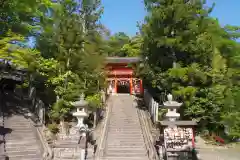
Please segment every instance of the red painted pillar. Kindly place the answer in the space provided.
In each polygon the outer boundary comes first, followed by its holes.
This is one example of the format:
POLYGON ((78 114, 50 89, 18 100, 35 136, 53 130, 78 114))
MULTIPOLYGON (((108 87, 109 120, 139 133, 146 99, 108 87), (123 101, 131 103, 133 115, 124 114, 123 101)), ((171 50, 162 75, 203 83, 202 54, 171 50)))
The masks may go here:
POLYGON ((117 93, 118 89, 117 91, 117 80, 115 76, 115 86, 114 84, 115 89, 115 93, 117 93))
POLYGON ((196 129, 192 128, 192 134, 193 132, 192 137, 193 135, 192 140, 192 147, 195 148, 195 130, 196 129))
POLYGON ((130 94, 132 94, 133 85, 132 76, 130 79, 130 94))
POLYGON ((141 78, 140 81, 140 94, 143 94, 143 84, 141 78))
POLYGON ((115 77, 114 86, 115 92, 116 94, 118 90, 117 89, 117 84, 116 71, 114 71, 115 77))

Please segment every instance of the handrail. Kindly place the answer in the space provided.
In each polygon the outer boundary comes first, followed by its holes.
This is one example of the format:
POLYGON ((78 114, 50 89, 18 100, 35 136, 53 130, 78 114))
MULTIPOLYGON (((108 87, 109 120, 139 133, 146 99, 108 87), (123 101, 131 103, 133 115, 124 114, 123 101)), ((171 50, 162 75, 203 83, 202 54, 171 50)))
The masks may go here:
POLYGON ((158 160, 159 158, 156 152, 156 150, 153 144, 154 143, 152 138, 151 133, 149 130, 149 127, 147 123, 144 118, 145 117, 143 112, 145 112, 138 109, 138 113, 141 126, 143 133, 145 144, 148 152, 148 156, 150 160, 158 160))
MULTIPOLYGON (((46 128, 41 118, 40 119, 38 112, 39 114, 39 109, 37 106, 37 110, 35 110, 36 111, 32 114, 33 118, 32 116, 33 123, 35 123, 36 129, 38 136, 43 148, 43 154, 42 156, 43 160, 52 160, 53 158, 53 151, 49 145, 43 133, 44 129, 46 128)), ((32 97, 31 96, 27 96, 30 98, 28 99, 32 99, 32 97)), ((40 101, 42 100, 38 101, 38 102, 42 102, 40 101)), ((35 109, 36 109, 36 106, 35 107, 34 105, 35 109)), ((38 103, 34 104, 36 105, 36 104, 38 103)))
POLYGON ((36 113, 36 112, 31 114, 32 116, 31 118, 33 123, 35 124, 37 134, 43 148, 43 154, 42 156, 43 160, 52 160, 53 158, 53 152, 46 139, 43 133, 44 129, 46 128, 45 126, 39 118, 39 117, 36 113))
POLYGON ((105 147, 106 140, 107 136, 107 131, 108 127, 107 129, 109 122, 109 114, 111 110, 112 106, 112 100, 110 96, 108 99, 106 110, 106 115, 104 123, 103 129, 101 133, 99 143, 99 147, 97 147, 97 150, 95 155, 97 159, 98 160, 103 156, 103 150, 105 147))
POLYGON ((147 118, 146 121, 144 121, 145 125, 147 130, 146 130, 149 136, 148 136, 150 143, 150 145, 152 149, 153 155, 155 158, 155 159, 159 159, 159 155, 158 155, 155 147, 154 146, 154 139, 153 139, 150 126, 150 124, 152 128, 153 127, 151 121, 152 123, 151 119, 150 119, 147 117, 146 116, 144 111, 142 111, 143 117, 146 117, 147 118))
POLYGON ((43 158, 43 160, 49 160, 53 159, 53 154, 52 150, 48 144, 48 143, 44 135, 43 134, 43 130, 45 127, 46 126, 42 125, 44 127, 37 127, 37 132, 40 140, 44 149, 43 158))
POLYGON ((146 133, 146 132, 144 128, 143 121, 142 123, 142 118, 140 116, 140 112, 141 111, 137 110, 138 115, 141 128, 143 134, 143 138, 147 152, 147 157, 148 155, 149 160, 151 160, 150 153, 150 148, 148 144, 146 133))

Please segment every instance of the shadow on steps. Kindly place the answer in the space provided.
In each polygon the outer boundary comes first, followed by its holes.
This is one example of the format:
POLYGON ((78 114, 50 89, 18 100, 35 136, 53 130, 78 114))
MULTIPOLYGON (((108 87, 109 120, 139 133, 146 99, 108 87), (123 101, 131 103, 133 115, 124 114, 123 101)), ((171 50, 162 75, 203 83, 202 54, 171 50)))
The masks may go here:
MULTIPOLYGON (((2 126, 0 126, 0 136, 4 136, 4 135, 12 133, 13 130, 10 128, 6 128, 2 126)), ((0 139, 0 144, 3 143, 2 139, 1 141, 0 139)))
POLYGON ((7 92, 2 94, 1 95, 1 109, 4 115, 4 117, 12 117, 14 115, 21 115, 25 117, 27 119, 31 117, 28 115, 30 112, 30 108, 26 101, 21 98, 17 95, 11 92, 7 92))

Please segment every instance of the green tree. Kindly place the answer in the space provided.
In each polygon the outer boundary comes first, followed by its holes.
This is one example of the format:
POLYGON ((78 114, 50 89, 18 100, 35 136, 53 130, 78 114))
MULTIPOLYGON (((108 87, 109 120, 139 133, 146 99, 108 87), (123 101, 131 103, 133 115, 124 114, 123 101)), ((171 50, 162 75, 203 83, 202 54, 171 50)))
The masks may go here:
MULTIPOLYGON (((221 131, 224 127, 224 118, 228 112, 231 116, 234 112, 228 110, 230 101, 225 98, 234 91, 230 88, 233 82, 230 73, 232 69, 230 67, 233 62, 234 56, 239 55, 239 44, 233 40, 238 37, 237 27, 232 27, 222 28, 218 21, 208 16, 214 7, 207 8, 202 0, 193 1, 173 0, 145 0, 145 4, 149 14, 145 18, 145 23, 141 26, 141 31, 143 38, 143 47, 142 56, 146 58, 146 62, 145 66, 146 70, 145 76, 155 86, 160 86, 166 90, 173 93, 175 96, 180 98, 184 103, 182 110, 183 119, 196 119, 199 123, 199 127, 208 129, 212 131, 221 131)), ((235 126, 240 122, 235 118, 234 122, 235 126)), ((232 107, 237 106, 233 103, 231 103, 232 107)))
POLYGON ((102 56, 103 52, 101 48, 102 40, 101 33, 100 35, 98 28, 101 26, 97 24, 99 16, 102 12, 99 1, 95 1, 91 3, 86 3, 90 1, 84 1, 80 4, 74 1, 61 1, 58 6, 51 11, 51 17, 46 17, 43 21, 43 26, 42 24, 43 31, 37 38, 37 47, 41 52, 42 56, 46 59, 55 59, 56 72, 52 72, 52 68, 41 71, 47 76, 48 81, 47 85, 49 85, 54 89, 55 93, 59 99, 53 107, 52 115, 57 115, 54 113, 62 113, 63 115, 69 113, 71 106, 69 102, 74 100, 83 92, 88 95, 95 94, 104 82, 103 63, 104 56, 102 56))
POLYGON ((121 52, 126 53, 124 54, 128 57, 137 57, 141 55, 143 40, 141 36, 139 35, 136 36, 131 38, 129 42, 129 43, 124 44, 122 48, 121 47, 121 52))
POLYGON ((106 49, 107 55, 110 56, 114 56, 123 57, 127 56, 125 52, 123 52, 122 48, 124 45, 129 43, 130 41, 130 37, 128 36, 123 32, 118 32, 120 33, 117 33, 112 36, 111 35, 107 41, 108 47, 106 49))
POLYGON ((52 4, 51 0, 33 0, 29 1, 25 0, 17 0, 19 1, 11 0, 6 1, 4 0, 0 0, 0 12, 1 12, 0 16, 1 22, 0 20, 1 36, 5 36, 6 33, 10 30, 13 32, 29 36, 29 35, 33 34, 39 23, 40 18, 44 15, 45 9, 51 6, 52 6, 52 4))

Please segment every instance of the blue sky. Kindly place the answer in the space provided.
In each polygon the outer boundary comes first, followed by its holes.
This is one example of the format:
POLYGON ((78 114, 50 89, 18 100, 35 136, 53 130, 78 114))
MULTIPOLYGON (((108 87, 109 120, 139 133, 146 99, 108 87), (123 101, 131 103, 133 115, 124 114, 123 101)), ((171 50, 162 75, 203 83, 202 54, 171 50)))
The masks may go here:
MULTIPOLYGON (((104 25, 108 28, 110 29, 111 33, 115 33, 121 31, 122 31, 130 35, 135 35, 135 34, 138 30, 137 26, 136 26, 138 21, 143 21, 145 14, 143 0, 102 0, 102 1, 104 8, 104 13, 101 20, 104 25)), ((240 17, 239 19, 240 11, 240 0, 207 0, 209 5, 213 2, 217 2, 214 10, 211 15, 214 17, 218 18, 220 22, 220 24, 224 25, 227 24, 236 25, 240 25, 240 17)))

